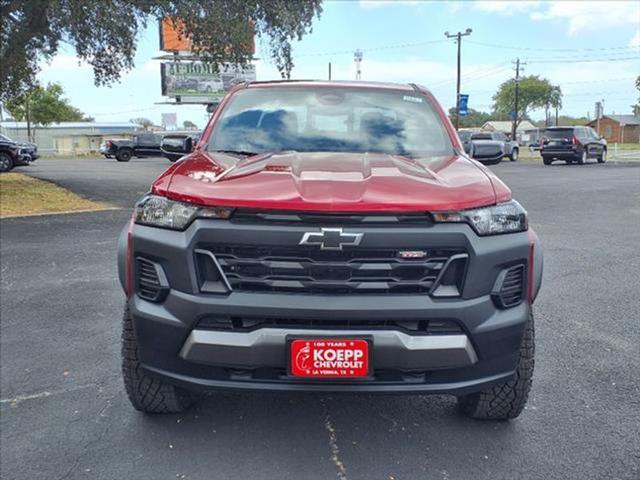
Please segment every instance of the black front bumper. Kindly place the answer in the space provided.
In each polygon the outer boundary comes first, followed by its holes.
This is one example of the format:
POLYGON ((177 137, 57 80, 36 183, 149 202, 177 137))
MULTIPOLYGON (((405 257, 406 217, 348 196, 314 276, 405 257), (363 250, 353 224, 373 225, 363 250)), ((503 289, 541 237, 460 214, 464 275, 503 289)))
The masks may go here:
MULTIPOLYGON (((139 359, 147 371, 168 381, 190 388, 219 388, 269 390, 464 393, 480 390, 511 377, 517 365, 520 342, 531 308, 526 299, 512 308, 499 308, 491 293, 503 269, 518 263, 526 265, 534 296, 541 281, 541 251, 536 247, 534 265, 530 265, 531 237, 528 232, 490 237, 479 237, 466 225, 440 225, 429 227, 380 228, 357 226, 352 228, 365 233, 361 247, 374 246, 378 243, 406 248, 420 246, 426 249, 445 246, 463 248, 469 256, 463 288, 459 296, 452 298, 434 298, 427 294, 363 294, 329 295, 300 293, 236 291, 220 294, 200 293, 194 262, 194 251, 204 244, 238 243, 259 246, 299 241, 303 232, 315 228, 308 225, 243 225, 227 221, 197 220, 184 233, 136 225, 132 229, 132 258, 144 256, 161 265, 171 286, 161 302, 146 301, 134 293, 128 300, 139 346, 139 359), (301 380, 287 375, 286 339, 289 334, 313 337, 366 336, 372 339, 372 377, 356 380, 301 380), (313 327, 287 328, 274 326, 247 331, 228 331, 203 328, 201 320, 213 315, 224 317, 313 320, 313 327), (336 325, 336 319, 354 323, 372 321, 448 321, 460 326, 459 332, 440 334, 404 332, 391 328, 343 328, 336 325)), ((123 231, 119 251, 119 270, 123 285, 126 274, 126 235, 123 231)))

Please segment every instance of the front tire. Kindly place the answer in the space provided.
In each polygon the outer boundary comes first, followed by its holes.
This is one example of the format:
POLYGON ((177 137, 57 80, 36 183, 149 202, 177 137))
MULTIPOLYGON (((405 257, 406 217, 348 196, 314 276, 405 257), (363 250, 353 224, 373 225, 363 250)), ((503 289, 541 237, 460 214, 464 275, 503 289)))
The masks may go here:
POLYGON ((0 172, 7 172, 11 170, 14 166, 14 164, 13 160, 9 154, 5 153, 0 153, 0 172))
POLYGON ((552 157, 543 155, 542 157, 544 166, 545 165, 551 165, 553 160, 552 157))
POLYGON ((520 347, 520 355, 514 378, 508 381, 494 386, 481 392, 458 397, 459 406, 463 413, 474 419, 497 420, 506 420, 518 417, 524 408, 531 388, 534 366, 535 339, 533 315, 531 313, 526 324, 520 347))
POLYGON ((515 148, 512 152, 510 156, 509 155, 510 161, 517 161, 519 157, 519 149, 515 148))
POLYGON ((142 369, 138 356, 138 346, 128 305, 124 309, 122 332, 122 369, 125 388, 128 397, 134 409, 147 413, 180 413, 190 406, 192 399, 188 392, 150 376, 142 369))

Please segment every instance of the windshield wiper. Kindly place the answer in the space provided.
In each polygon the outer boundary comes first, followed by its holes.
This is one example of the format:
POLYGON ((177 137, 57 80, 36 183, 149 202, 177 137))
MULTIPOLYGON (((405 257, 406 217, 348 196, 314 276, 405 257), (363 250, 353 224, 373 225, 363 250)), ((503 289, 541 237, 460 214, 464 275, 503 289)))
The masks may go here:
POLYGON ((209 152, 214 153, 223 153, 235 155, 250 156, 254 156, 258 154, 257 152, 253 152, 240 150, 230 150, 224 149, 222 150, 213 150, 209 152))

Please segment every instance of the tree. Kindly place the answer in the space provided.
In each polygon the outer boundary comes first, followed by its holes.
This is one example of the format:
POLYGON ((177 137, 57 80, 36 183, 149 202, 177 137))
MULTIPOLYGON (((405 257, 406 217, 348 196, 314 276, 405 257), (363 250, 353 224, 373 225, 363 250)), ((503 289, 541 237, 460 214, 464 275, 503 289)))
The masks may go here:
POLYGON ((110 84, 134 66, 134 57, 139 32, 146 27, 149 21, 167 17, 174 19, 182 34, 190 38, 194 52, 216 66, 222 62, 245 64, 253 57, 252 33, 269 40, 269 53, 283 77, 288 77, 294 65, 291 56, 291 40, 300 40, 311 28, 313 19, 321 14, 321 0, 290 1, 286 0, 212 0, 204 2, 193 0, 158 0, 154 1, 124 0, 26 0, 15 1, 0 0, 0 102, 36 86, 35 78, 42 60, 51 60, 63 42, 75 48, 76 56, 93 67, 94 81, 97 86, 110 84))
POLYGON ((183 122, 183 128, 188 129, 196 129, 198 128, 196 124, 194 122, 187 120, 183 122))
POLYGON ((151 126, 153 125, 153 122, 149 119, 143 117, 139 117, 137 118, 133 118, 129 120, 130 123, 140 125, 146 130, 151 126))
MULTIPOLYGON (((639 96, 636 104, 631 106, 634 115, 636 116, 640 116, 640 94, 639 96)), ((636 78, 635 85, 636 89, 640 92, 640 75, 636 78)))
POLYGON ((504 115, 511 119, 515 130, 524 119, 528 117, 533 110, 544 108, 548 111, 552 107, 556 107, 560 108, 562 99, 562 93, 560 87, 554 86, 547 80, 535 75, 531 75, 519 78, 518 113, 517 118, 513 118, 515 110, 515 91, 516 83, 515 79, 510 79, 502 83, 493 98, 494 104, 494 112, 499 115, 504 115))
MULTIPOLYGON (((467 116, 459 116, 459 128, 467 128, 480 127, 486 122, 492 119, 492 114, 485 112, 483 112, 470 108, 469 107, 467 116)), ((451 107, 448 112, 449 119, 453 122, 455 118, 456 109, 455 107, 451 107)))
POLYGON ((48 125, 55 122, 72 121, 89 121, 93 119, 84 115, 80 110, 70 105, 67 99, 63 97, 64 93, 62 86, 57 83, 50 83, 45 87, 38 85, 19 95, 9 98, 5 104, 6 110, 18 121, 27 121, 27 136, 32 142, 35 135, 35 127, 48 125), (34 128, 32 133, 32 124, 34 128))

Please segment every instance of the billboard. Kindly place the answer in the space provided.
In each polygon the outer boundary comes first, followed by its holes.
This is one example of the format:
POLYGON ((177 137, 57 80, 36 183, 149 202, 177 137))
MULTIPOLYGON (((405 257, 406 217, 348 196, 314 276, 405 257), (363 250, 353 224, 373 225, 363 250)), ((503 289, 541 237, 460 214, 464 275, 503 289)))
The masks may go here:
POLYGON ((190 52, 192 48, 192 41, 187 37, 179 32, 183 29, 184 23, 180 20, 176 20, 174 25, 174 21, 169 17, 164 17, 160 25, 160 50, 174 52, 190 52))
MULTIPOLYGON (((174 19, 165 16, 160 23, 160 50, 164 51, 177 53, 178 52, 191 53, 193 49, 192 42, 190 38, 182 33, 184 26, 184 22, 180 19, 174 19)), ((252 23, 248 25, 250 36, 250 52, 255 52, 255 40, 252 23)))
POLYGON ((255 65, 248 64, 244 66, 229 64, 222 64, 216 73, 214 65, 197 61, 182 61, 178 62, 162 62, 161 67, 162 95, 172 97, 195 97, 212 100, 223 96, 230 87, 238 82, 255 81, 256 77, 255 65))

